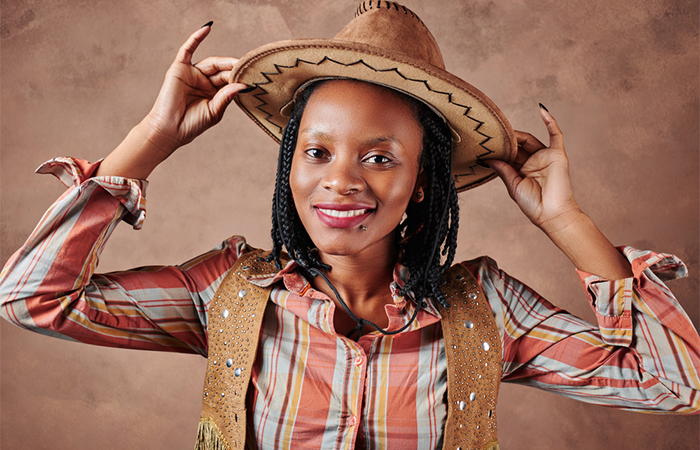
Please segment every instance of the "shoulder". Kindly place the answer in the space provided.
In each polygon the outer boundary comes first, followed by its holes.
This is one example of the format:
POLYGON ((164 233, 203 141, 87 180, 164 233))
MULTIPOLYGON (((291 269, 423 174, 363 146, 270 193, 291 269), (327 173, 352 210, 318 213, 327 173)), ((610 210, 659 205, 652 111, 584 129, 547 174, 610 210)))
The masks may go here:
POLYGON ((487 256, 481 256, 476 258, 456 263, 455 266, 459 265, 465 267, 479 282, 484 277, 492 278, 495 277, 500 277, 501 272, 495 260, 487 256))
POLYGON ((233 266, 240 257, 245 254, 256 249, 248 245, 246 240, 243 236, 235 235, 224 240, 207 252, 193 258, 179 266, 180 269, 191 274, 200 274, 211 282, 223 277, 233 266))

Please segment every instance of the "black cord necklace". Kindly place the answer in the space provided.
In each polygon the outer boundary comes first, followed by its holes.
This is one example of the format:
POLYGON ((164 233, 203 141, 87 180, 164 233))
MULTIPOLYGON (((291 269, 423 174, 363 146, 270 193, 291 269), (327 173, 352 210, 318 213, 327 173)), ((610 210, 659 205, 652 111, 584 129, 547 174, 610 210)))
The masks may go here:
POLYGON ((407 329, 416 319, 420 304, 417 305, 413 314, 409 322, 399 329, 394 331, 386 331, 371 321, 362 318, 358 318, 350 309, 340 295, 335 287, 321 271, 315 268, 308 269, 308 271, 311 276, 320 276, 326 283, 333 292, 336 298, 346 312, 353 320, 357 325, 345 336, 357 342, 362 335, 363 329, 365 325, 369 325, 375 328, 376 330, 385 335, 395 335, 407 329), (353 337, 356 333, 357 337, 353 337))

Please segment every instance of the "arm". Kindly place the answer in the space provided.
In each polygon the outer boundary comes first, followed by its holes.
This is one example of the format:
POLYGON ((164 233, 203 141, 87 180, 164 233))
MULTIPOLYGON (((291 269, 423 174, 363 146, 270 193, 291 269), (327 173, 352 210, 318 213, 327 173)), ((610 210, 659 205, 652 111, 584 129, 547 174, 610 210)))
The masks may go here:
POLYGON ((135 348, 206 352, 206 311, 208 303, 223 275, 237 257, 244 245, 243 239, 233 239, 210 253, 180 267, 153 267, 106 275, 94 275, 101 250, 118 222, 123 218, 139 229, 145 216, 144 180, 159 162, 219 121, 236 92, 245 85, 226 85, 230 70, 237 60, 233 58, 208 58, 196 64, 191 64, 192 53, 211 30, 206 26, 191 35, 169 69, 159 96, 151 112, 99 166, 68 158, 60 158, 43 165, 38 172, 55 174, 67 185, 73 185, 47 212, 24 246, 10 258, 0 276, 0 315, 16 325, 44 333, 96 344, 135 348))
POLYGON ((621 252, 634 268, 634 277, 613 281, 579 271, 591 307, 595 312, 598 324, 590 324, 554 306, 528 287, 499 269, 493 260, 485 258, 464 264, 476 275, 491 305, 503 342, 502 380, 533 386, 586 402, 638 411, 672 413, 697 413, 700 409, 700 339, 690 320, 663 282, 686 275, 685 266, 674 256, 640 251, 627 247, 621 252))
POLYGON ((700 410, 700 382, 696 368, 700 366, 700 339, 690 320, 663 282, 685 274, 685 266, 673 256, 617 249, 606 239, 587 215, 581 211, 573 196, 562 134, 556 122, 546 109, 540 108, 540 114, 549 132, 550 144, 546 147, 530 134, 516 132, 519 145, 516 161, 511 165, 501 161, 487 161, 503 181, 510 195, 527 217, 547 235, 578 269, 591 305, 596 313, 598 326, 591 325, 550 304, 526 286, 502 272, 491 262, 479 274, 501 327, 504 345, 503 379, 537 386, 590 402, 616 405, 622 408, 691 413, 700 410))
POLYGON ((18 326, 44 334, 97 345, 206 354, 207 309, 212 297, 227 271, 246 247, 243 238, 232 238, 213 250, 179 266, 145 267, 134 270, 101 275, 94 273, 101 251, 119 221, 126 220, 139 229, 145 216, 143 192, 145 182, 117 177, 91 177, 98 165, 61 157, 42 166, 40 172, 53 174, 75 183, 46 213, 27 241, 10 259, 0 274, 0 316, 18 326))

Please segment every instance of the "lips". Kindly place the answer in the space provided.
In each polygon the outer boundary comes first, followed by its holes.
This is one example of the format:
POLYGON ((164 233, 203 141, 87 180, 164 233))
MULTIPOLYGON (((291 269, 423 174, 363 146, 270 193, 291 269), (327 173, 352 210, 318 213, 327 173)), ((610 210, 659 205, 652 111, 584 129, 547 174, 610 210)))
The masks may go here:
POLYGON ((341 218, 354 217, 369 213, 369 209, 361 209, 341 211, 342 210, 327 209, 319 208, 319 211, 324 214, 329 216, 341 218))
POLYGON ((315 210, 320 221, 325 225, 334 228, 349 228, 358 226, 373 212, 372 208, 363 207, 363 205, 334 205, 324 204, 322 205, 315 205, 315 210))

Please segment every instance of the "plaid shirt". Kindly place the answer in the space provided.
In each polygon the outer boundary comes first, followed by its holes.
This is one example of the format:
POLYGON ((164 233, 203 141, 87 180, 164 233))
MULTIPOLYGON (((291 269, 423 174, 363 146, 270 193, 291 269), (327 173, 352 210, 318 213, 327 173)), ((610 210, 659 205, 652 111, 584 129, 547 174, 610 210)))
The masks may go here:
MULTIPOLYGON (((333 324, 335 305, 326 295, 313 289, 292 263, 273 278, 252 281, 262 285, 274 285, 264 319, 248 403, 256 440, 260 448, 385 448, 440 448, 446 415, 446 363, 439 312, 429 304, 406 331, 392 337, 371 332, 356 342, 335 334, 333 324)), ((24 246, 13 255, 0 275, 1 316, 15 325, 49 335, 97 345, 207 354, 207 309, 226 272, 247 248, 244 238, 232 237, 213 250, 179 266, 149 267, 101 275, 94 273, 100 251, 117 223, 123 219, 139 229, 145 217, 144 181, 112 177, 90 178, 97 165, 71 158, 58 158, 39 167, 39 173, 53 173, 71 187, 47 212, 24 246)), ((687 274, 684 264, 674 256, 626 248, 621 249, 632 265, 634 277, 613 282, 583 272, 579 274, 599 324, 592 325, 550 304, 529 288, 497 268, 493 260, 481 258, 463 263, 477 278, 490 303, 503 342, 502 380, 531 385, 584 401, 634 410, 689 413, 700 410, 700 339, 693 325, 664 282, 687 274)), ((391 330, 409 321, 416 305, 412 299, 397 295, 406 271, 397 265, 391 287, 394 303, 385 307, 391 330)))

